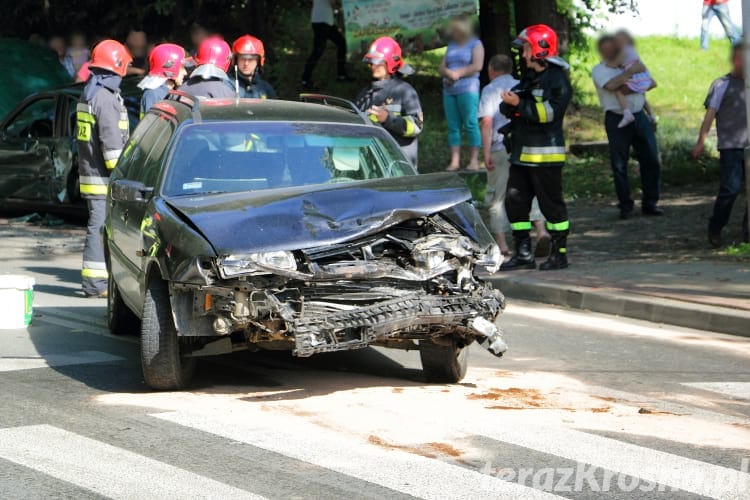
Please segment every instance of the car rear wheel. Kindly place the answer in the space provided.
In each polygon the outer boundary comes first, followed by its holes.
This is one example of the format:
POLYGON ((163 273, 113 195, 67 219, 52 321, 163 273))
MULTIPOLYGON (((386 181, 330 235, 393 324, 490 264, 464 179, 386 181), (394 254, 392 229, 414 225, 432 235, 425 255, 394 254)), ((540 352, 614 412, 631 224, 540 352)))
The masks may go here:
POLYGON ((151 388, 159 390, 169 390, 182 389, 188 385, 194 373, 196 360, 182 355, 180 347, 180 341, 174 324, 167 285, 161 279, 154 279, 149 285, 145 297, 141 330, 141 357, 143 374, 146 382, 151 388))
POLYGON ((428 382, 435 383, 456 383, 462 380, 466 374, 468 367, 468 348, 462 346, 453 338, 442 338, 436 340, 421 340, 419 345, 420 351, 420 356, 424 374, 428 382))
POLYGON ((108 325, 110 333, 117 336, 126 335, 137 335, 140 329, 140 322, 137 317, 128 307, 123 301, 119 289, 112 276, 110 275, 108 281, 107 307, 108 311, 108 325))

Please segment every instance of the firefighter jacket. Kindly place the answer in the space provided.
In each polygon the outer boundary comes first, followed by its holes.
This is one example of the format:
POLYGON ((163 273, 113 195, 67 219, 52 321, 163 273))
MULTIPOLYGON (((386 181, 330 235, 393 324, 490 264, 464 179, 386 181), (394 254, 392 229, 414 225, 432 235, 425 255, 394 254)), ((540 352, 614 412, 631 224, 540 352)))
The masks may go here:
POLYGON ((517 106, 511 106, 503 102, 500 106, 501 113, 510 119, 510 151, 512 164, 526 166, 563 166, 566 160, 566 152, 563 125, 564 116, 572 96, 572 88, 564 68, 549 62, 548 68, 541 72, 528 70, 519 83, 512 91, 519 95, 520 101, 517 106))
MULTIPOLYGON (((360 93, 356 100, 356 106, 364 113, 373 106, 381 106, 386 108, 389 113, 388 118, 382 125, 394 138, 403 149, 417 142, 417 136, 421 133, 423 126, 423 112, 418 94, 411 85, 399 77, 395 76, 389 79, 374 81, 360 93)), ((378 124, 376 116, 370 115, 372 121, 378 124)))
POLYGON ((78 104, 76 116, 77 120, 78 162, 81 195, 86 198, 102 198, 106 196, 110 172, 115 166, 129 136, 129 123, 128 114, 119 90, 121 78, 115 74, 92 73, 85 87, 78 104))
POLYGON ((180 88, 180 90, 196 97, 209 98, 235 98, 235 93, 233 87, 233 82, 226 73, 219 68, 211 64, 205 64, 197 67, 191 74, 190 77, 180 88))
POLYGON ((264 80, 260 74, 256 73, 253 77, 249 78, 237 72, 235 76, 231 76, 232 80, 232 86, 236 85, 239 98, 266 99, 274 99, 277 97, 274 89, 271 84, 264 80))
POLYGON ((170 90, 170 87, 165 84, 163 84, 158 87, 150 89, 145 89, 140 100, 140 118, 142 119, 146 113, 150 110, 152 106, 166 97, 170 90))

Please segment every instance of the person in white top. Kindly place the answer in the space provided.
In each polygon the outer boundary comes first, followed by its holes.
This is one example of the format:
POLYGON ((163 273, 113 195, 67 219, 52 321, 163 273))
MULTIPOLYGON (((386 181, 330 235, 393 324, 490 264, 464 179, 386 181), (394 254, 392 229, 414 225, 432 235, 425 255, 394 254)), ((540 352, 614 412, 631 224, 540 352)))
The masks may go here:
MULTIPOLYGON (((500 130, 511 122, 501 113, 499 107, 502 101, 502 93, 514 88, 519 82, 512 75, 513 61, 506 55, 499 54, 492 57, 489 61, 487 69, 491 82, 482 89, 478 114, 481 125, 481 135, 485 165, 488 171, 488 190, 492 192, 489 204, 490 228, 504 257, 508 258, 511 253, 504 235, 511 230, 505 207, 506 190, 510 169, 509 155, 504 144, 504 135, 500 130)), ((545 222, 536 198, 534 198, 530 218, 534 223, 537 235, 536 257, 548 257, 550 250, 550 235, 546 229, 545 222)))
POLYGON ((302 87, 308 90, 313 88, 312 78, 313 70, 324 53, 328 39, 337 46, 337 65, 338 79, 342 81, 352 81, 346 70, 346 55, 347 49, 346 40, 336 25, 334 15, 334 0, 313 0, 311 15, 311 22, 313 33, 313 47, 305 66, 302 78, 302 87))
POLYGON ((645 66, 639 61, 625 70, 617 66, 616 60, 618 51, 616 41, 612 35, 604 35, 599 40, 598 49, 603 61, 592 69, 592 77, 598 93, 600 104, 605 113, 605 126, 609 144, 611 164, 613 170, 615 189, 619 201, 620 219, 628 219, 632 214, 634 207, 627 171, 632 147, 640 167, 642 190, 642 214, 649 216, 660 216, 665 213, 658 206, 660 194, 660 173, 661 167, 653 122, 644 110, 646 101, 644 93, 635 93, 627 87, 628 80, 635 74, 645 71, 645 66), (620 90, 625 96, 625 104, 634 117, 634 121, 620 128, 625 111, 619 102, 616 94, 620 90))

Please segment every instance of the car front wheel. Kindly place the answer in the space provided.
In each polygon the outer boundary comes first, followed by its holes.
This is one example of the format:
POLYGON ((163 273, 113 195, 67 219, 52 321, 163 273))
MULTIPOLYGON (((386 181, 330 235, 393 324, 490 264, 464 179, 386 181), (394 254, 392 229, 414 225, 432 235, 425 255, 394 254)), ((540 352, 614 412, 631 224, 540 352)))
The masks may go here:
POLYGON ((468 348, 462 346, 453 338, 442 338, 434 340, 421 340, 419 345, 421 362, 425 376, 428 382, 435 383, 456 383, 462 380, 466 374, 468 367, 468 348))
POLYGON ((173 320, 167 284, 159 279, 154 279, 149 285, 145 297, 141 330, 141 357, 143 374, 146 382, 151 388, 159 390, 172 390, 181 389, 187 386, 192 378, 195 369, 196 359, 181 355, 180 342, 173 320))

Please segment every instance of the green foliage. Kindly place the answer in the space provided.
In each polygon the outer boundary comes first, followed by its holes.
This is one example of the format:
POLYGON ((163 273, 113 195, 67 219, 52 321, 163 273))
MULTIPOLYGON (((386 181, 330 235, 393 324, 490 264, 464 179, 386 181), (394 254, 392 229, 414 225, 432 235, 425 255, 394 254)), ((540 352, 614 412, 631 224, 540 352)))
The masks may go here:
POLYGON ((724 252, 726 255, 738 257, 750 257, 750 243, 739 243, 741 244, 732 245, 727 248, 724 252))
POLYGON ((638 8, 638 0, 557 0, 557 4, 558 12, 563 15, 568 19, 570 28, 570 39, 574 47, 586 46, 588 41, 584 33, 587 29, 591 28, 598 29, 606 22, 607 16, 596 13, 605 12, 613 14, 618 14, 630 11, 637 14, 638 8))

